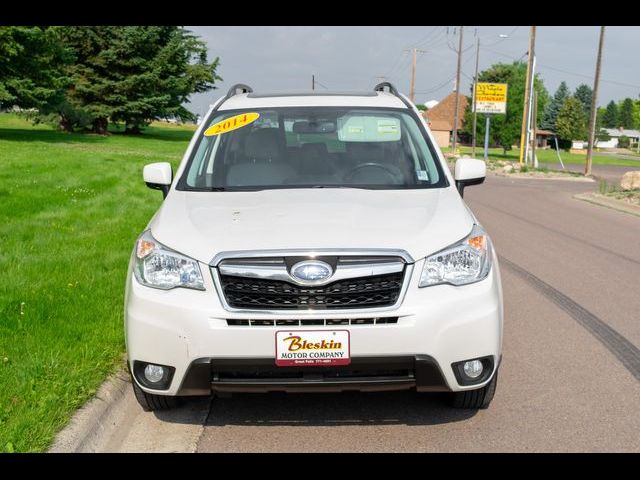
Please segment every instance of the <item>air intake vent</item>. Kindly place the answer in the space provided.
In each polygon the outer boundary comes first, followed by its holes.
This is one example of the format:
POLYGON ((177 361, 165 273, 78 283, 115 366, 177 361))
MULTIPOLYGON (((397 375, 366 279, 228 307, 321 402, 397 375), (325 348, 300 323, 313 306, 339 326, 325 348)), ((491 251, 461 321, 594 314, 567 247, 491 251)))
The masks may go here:
POLYGON ((301 326, 305 327, 310 326, 324 326, 347 325, 355 326, 358 325, 373 325, 394 324, 398 324, 398 317, 378 317, 374 318, 364 318, 350 319, 346 318, 340 319, 292 319, 260 320, 238 319, 227 319, 227 326, 249 326, 253 327, 270 326, 301 326))

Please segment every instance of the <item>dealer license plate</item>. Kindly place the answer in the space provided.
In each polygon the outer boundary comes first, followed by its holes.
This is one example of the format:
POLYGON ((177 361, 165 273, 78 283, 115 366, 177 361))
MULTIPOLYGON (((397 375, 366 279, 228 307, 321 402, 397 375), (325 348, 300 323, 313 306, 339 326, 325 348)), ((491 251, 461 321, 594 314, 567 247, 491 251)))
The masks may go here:
POLYGON ((332 330, 276 331, 276 366, 313 366, 346 365, 350 364, 350 336, 348 330, 332 330))

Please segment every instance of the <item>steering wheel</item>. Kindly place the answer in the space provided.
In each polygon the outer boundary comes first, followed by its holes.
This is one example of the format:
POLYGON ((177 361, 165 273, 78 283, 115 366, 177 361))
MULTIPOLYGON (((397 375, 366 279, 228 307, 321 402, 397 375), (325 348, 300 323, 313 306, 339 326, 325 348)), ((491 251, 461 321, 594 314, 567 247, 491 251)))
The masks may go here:
POLYGON ((397 173, 392 170, 389 166, 383 164, 372 162, 366 162, 358 165, 349 170, 344 176, 345 180, 350 181, 354 176, 357 172, 365 168, 377 168, 383 170, 393 181, 397 181, 397 173))

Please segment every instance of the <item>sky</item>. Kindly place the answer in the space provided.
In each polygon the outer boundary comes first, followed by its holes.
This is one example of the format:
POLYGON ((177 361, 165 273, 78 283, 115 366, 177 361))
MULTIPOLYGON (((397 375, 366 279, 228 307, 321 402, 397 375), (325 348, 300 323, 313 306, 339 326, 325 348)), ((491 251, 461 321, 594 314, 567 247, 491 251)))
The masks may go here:
MULTIPOLYGON (((408 94, 411 74, 411 56, 407 49, 418 48, 416 74, 415 103, 442 99, 454 89, 460 27, 446 26, 221 26, 186 26, 208 44, 210 59, 220 57, 218 73, 224 80, 216 83, 218 89, 192 96, 188 109, 203 115, 211 104, 237 82, 248 84, 256 91, 269 92, 310 90, 312 73, 316 80, 316 89, 339 90, 369 90, 382 80, 390 81, 402 92, 408 94)), ((536 34, 536 72, 540 74, 548 91, 553 94, 563 79, 572 91, 581 83, 593 86, 600 26, 538 26, 536 34)), ((605 33, 598 105, 603 107, 610 101, 630 97, 638 100, 640 94, 640 64, 636 55, 640 48, 640 27, 608 26, 605 33)), ((464 26, 463 33, 461 92, 469 94, 475 66, 477 37, 480 39, 479 71, 497 62, 511 62, 518 59, 526 60, 530 26, 464 26)))

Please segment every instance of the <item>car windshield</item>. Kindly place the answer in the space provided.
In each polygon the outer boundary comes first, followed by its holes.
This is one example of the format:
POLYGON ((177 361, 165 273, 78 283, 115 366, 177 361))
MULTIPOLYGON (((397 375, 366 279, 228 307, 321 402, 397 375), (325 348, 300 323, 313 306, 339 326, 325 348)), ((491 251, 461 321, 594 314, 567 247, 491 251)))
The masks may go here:
POLYGON ((204 128, 178 186, 181 190, 249 190, 281 188, 338 188, 342 187, 399 189, 404 188, 430 188, 447 186, 447 181, 416 115, 406 110, 386 108, 311 107, 278 108, 224 111, 216 112, 204 128))

